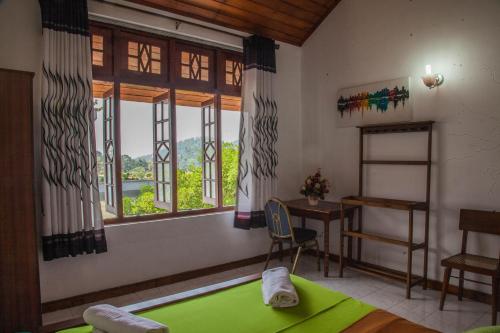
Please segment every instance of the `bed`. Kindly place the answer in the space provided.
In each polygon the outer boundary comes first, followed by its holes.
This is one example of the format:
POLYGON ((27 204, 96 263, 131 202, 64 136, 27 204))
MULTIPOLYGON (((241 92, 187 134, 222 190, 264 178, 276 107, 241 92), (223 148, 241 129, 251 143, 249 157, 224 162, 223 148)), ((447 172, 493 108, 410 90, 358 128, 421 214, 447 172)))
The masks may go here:
MULTIPOLYGON (((262 303, 260 274, 249 276, 186 292, 126 306, 122 309, 165 324, 169 327, 171 333, 221 333, 225 332, 252 333, 284 332, 289 333, 309 332, 320 333, 389 333, 394 332, 417 333, 433 333, 437 332, 406 320, 341 293, 326 288, 298 276, 292 276, 292 280, 297 290, 300 300, 299 306, 291 308, 274 309, 262 303)), ((76 333, 92 333, 92 327, 86 325, 79 319, 43 327, 45 332, 76 333)))

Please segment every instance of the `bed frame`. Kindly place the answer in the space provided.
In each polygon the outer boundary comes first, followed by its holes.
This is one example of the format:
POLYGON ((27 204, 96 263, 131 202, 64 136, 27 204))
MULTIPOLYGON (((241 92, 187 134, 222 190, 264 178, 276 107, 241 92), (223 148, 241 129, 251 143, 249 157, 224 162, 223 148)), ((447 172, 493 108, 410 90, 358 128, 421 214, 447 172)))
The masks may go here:
MULTIPOLYGON (((136 313, 157 308, 202 296, 218 292, 227 289, 249 283, 261 279, 261 273, 257 273, 252 275, 251 275, 199 288, 171 295, 153 299, 137 303, 122 307, 119 308, 132 313, 136 313)), ((40 331, 44 333, 52 333, 61 330, 80 326, 86 324, 81 317, 43 326, 40 331)))

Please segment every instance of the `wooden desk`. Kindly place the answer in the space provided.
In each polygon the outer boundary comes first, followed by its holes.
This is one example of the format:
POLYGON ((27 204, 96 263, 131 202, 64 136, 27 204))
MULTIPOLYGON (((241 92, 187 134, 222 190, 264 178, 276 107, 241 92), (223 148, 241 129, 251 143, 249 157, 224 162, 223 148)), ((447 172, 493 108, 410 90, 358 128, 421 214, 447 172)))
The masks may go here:
MULTIPOLYGON (((314 219, 323 221, 324 227, 324 276, 327 277, 329 269, 329 251, 330 245, 329 234, 330 222, 336 219, 340 219, 340 205, 338 202, 320 201, 318 206, 309 206, 307 198, 299 199, 287 201, 285 202, 291 215, 301 217, 302 221, 302 227, 306 227, 306 218, 314 219)), ((354 213, 357 206, 352 206, 344 205, 344 211, 345 217, 347 217, 351 226, 353 219, 354 213)))

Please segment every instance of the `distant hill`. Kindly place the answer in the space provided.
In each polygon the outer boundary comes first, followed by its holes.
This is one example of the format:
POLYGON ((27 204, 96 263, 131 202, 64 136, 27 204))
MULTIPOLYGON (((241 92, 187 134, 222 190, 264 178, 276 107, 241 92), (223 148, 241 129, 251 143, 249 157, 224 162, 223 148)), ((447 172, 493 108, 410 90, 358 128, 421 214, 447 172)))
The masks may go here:
POLYGON ((201 151, 202 146, 201 143, 201 137, 191 138, 181 141, 177 145, 177 153, 178 169, 187 169, 189 165, 193 165, 197 167, 201 166, 201 160, 202 156, 201 151))
MULTIPOLYGON (((177 153, 178 169, 187 169, 189 165, 193 165, 197 167, 201 166, 201 137, 191 138, 178 142, 177 147, 177 153)), ((147 154, 134 158, 124 155, 122 157, 122 165, 126 165, 131 167, 125 169, 127 170, 140 166, 144 166, 150 163, 153 159, 152 154, 147 154)), ((97 154, 98 161, 103 159, 102 153, 98 151, 97 154)), ((237 146, 237 141, 231 143, 237 146)))
MULTIPOLYGON (((192 164, 196 166, 201 166, 201 138, 190 138, 179 142, 177 145, 178 167, 181 169, 187 169, 188 166, 192 164)), ((149 162, 153 160, 152 154, 137 157, 136 160, 143 160, 149 162)))

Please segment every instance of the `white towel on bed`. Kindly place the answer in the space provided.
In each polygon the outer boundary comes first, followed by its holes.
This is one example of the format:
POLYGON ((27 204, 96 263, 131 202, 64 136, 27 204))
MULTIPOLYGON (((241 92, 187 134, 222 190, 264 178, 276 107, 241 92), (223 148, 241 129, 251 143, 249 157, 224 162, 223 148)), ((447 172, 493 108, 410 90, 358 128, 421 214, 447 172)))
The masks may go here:
POLYGON ((273 307, 289 307, 296 306, 299 302, 299 298, 290 278, 288 269, 285 267, 279 267, 266 270, 262 274, 262 291, 264 303, 273 307))
POLYGON ((92 306, 85 310, 83 314, 83 318, 86 323, 94 327, 94 332, 102 331, 108 333, 169 333, 168 327, 164 325, 151 320, 134 315, 111 305, 102 304, 100 305, 92 306))

